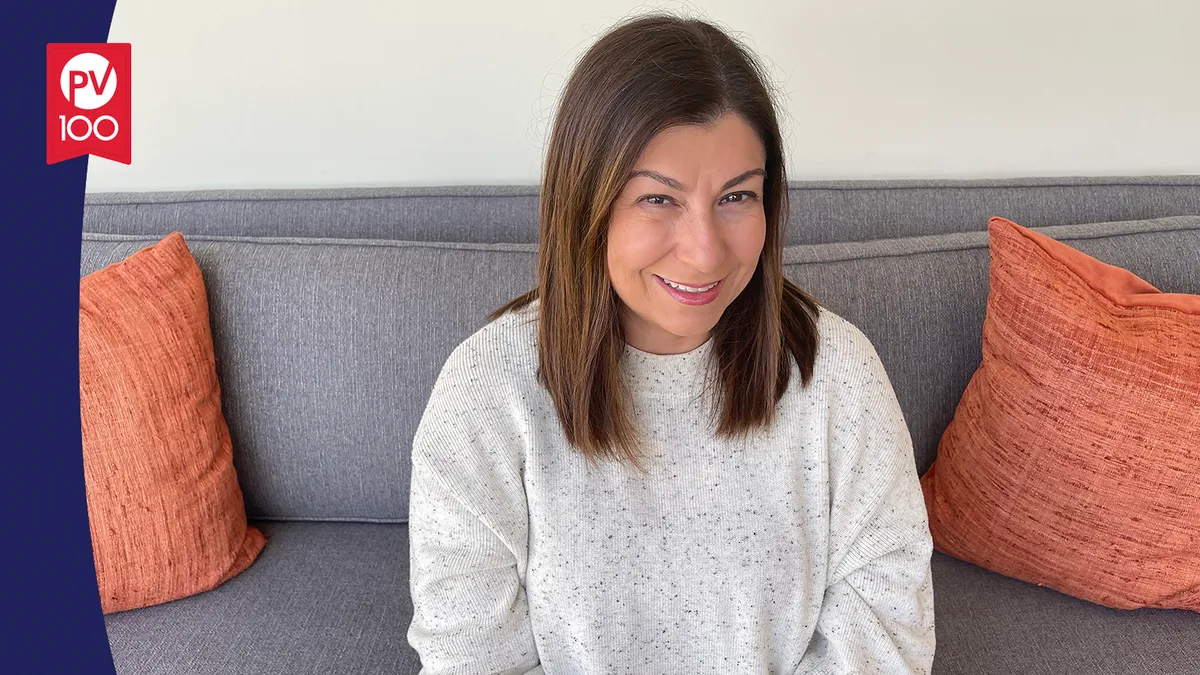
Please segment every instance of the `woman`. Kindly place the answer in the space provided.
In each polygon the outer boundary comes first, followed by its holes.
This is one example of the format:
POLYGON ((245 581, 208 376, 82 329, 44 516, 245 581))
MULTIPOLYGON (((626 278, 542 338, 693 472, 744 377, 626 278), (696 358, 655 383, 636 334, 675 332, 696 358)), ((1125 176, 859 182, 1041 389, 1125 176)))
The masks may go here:
POLYGON ((492 322, 455 349, 442 370, 414 440, 410 523, 413 620, 408 636, 428 673, 929 673, 935 646, 930 562, 932 543, 905 421, 878 355, 863 333, 783 279, 782 247, 787 188, 780 132, 762 74, 749 52, 709 23, 653 15, 628 22, 605 34, 580 61, 560 101, 543 176, 538 286, 497 312, 492 322))

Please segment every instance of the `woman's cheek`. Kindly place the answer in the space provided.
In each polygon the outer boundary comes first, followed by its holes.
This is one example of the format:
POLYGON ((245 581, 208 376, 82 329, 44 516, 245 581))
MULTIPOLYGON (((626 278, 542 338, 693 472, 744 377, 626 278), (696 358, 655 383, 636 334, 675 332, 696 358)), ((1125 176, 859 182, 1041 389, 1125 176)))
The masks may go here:
POLYGON ((747 214, 735 226, 731 237, 733 247, 737 252, 738 258, 744 262, 757 261, 765 244, 766 227, 765 216, 759 211, 747 214))

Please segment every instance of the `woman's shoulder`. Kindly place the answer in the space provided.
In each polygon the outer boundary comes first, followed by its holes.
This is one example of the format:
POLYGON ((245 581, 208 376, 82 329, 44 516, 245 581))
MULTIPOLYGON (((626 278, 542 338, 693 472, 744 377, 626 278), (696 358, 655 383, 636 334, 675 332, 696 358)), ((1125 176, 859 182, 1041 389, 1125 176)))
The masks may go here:
POLYGON ((506 464, 519 462, 522 453, 521 426, 515 417, 526 403, 533 400, 532 387, 536 387, 536 313, 520 310, 506 313, 481 327, 456 346, 445 361, 433 387, 413 441, 413 461, 452 463, 456 471, 466 471, 466 467, 489 466, 497 461, 506 464))
POLYGON ((536 302, 531 305, 509 311, 483 325, 454 348, 442 368, 442 378, 460 378, 467 375, 474 380, 508 381, 513 383, 525 379, 534 379, 538 362, 537 347, 538 320, 536 302))
POLYGON ((865 333, 849 320, 821 305, 817 322, 818 346, 814 372, 814 378, 825 380, 835 385, 862 384, 864 380, 876 380, 885 374, 877 350, 865 333))
POLYGON ((828 353, 833 352, 840 354, 847 353, 852 354, 867 351, 874 352, 874 346, 866 335, 852 322, 824 306, 819 306, 818 313, 817 327, 819 343, 819 352, 823 347, 828 353))

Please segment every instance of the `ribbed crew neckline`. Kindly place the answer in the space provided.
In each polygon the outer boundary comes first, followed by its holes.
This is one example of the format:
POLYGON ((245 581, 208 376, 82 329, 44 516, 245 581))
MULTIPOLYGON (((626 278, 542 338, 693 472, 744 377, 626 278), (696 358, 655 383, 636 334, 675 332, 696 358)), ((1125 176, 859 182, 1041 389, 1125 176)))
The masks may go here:
POLYGON ((693 395, 699 392, 709 368, 713 341, 711 335, 704 343, 690 351, 678 354, 653 354, 626 344, 621 364, 629 386, 634 392, 655 395, 693 395))

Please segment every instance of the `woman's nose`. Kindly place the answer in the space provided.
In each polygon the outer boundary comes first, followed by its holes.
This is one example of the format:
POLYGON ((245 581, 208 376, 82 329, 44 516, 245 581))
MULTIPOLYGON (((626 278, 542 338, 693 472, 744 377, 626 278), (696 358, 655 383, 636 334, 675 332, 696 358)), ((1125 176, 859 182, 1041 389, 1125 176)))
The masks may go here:
POLYGON ((725 247, 714 216, 708 208, 700 212, 690 213, 678 224, 676 231, 676 257, 683 263, 700 273, 710 273, 718 270, 725 259, 725 247))

